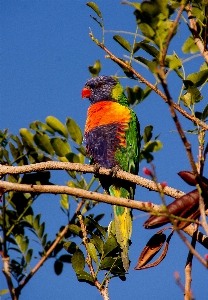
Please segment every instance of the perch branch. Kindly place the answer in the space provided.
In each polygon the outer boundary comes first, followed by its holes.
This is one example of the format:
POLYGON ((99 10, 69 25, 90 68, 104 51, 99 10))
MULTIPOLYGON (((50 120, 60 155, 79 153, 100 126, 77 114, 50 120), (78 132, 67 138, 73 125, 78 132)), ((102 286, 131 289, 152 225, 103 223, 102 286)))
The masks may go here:
MULTIPOLYGON (((95 171, 94 166, 84 164, 65 162, 56 162, 48 161, 50 162, 45 162, 33 164, 22 166, 6 166, 4 165, 0 166, 0 176, 11 174, 19 174, 35 172, 49 170, 58 170, 75 171, 87 173, 94 173, 95 171)), ((115 175, 116 178, 123 179, 129 181, 153 191, 158 191, 157 185, 152 181, 147 179, 140 176, 134 175, 124 171, 118 170, 115 175)), ((174 198, 178 198, 185 194, 181 191, 170 187, 166 187, 162 190, 166 195, 174 198)), ((101 167, 98 171, 100 175, 104 175, 108 176, 112 175, 111 169, 106 169, 101 167)), ((77 195, 81 198, 82 196, 77 195)))

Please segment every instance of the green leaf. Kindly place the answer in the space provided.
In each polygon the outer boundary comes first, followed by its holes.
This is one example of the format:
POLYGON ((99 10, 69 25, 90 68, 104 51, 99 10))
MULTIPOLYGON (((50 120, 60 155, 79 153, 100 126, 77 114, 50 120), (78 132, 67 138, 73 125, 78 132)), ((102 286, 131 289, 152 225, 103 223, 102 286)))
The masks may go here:
POLYGON ((38 230, 37 234, 38 233, 39 238, 42 238, 45 228, 45 222, 44 222, 39 226, 38 230))
POLYGON ((102 254, 103 250, 103 246, 104 244, 102 239, 95 234, 93 233, 91 233, 91 237, 90 242, 93 243, 97 250, 98 250, 99 254, 102 254))
POLYGON ((43 235, 41 242, 42 246, 45 247, 47 240, 47 233, 43 235))
POLYGON ((93 2, 87 2, 86 5, 90 7, 92 10, 93 8, 93 10, 98 16, 98 17, 102 19, 102 15, 100 10, 99 9, 98 5, 93 2))
POLYGON ((47 125, 51 127, 54 131, 58 132, 59 134, 63 136, 67 139, 68 137, 68 133, 66 128, 63 123, 58 120, 58 119, 53 116, 48 116, 46 119, 46 121, 47 125))
POLYGON ((79 236, 81 233, 81 228, 78 226, 74 224, 70 224, 68 228, 69 228, 70 231, 74 234, 79 236))
POLYGON ((200 71, 207 70, 208 68, 208 63, 206 62, 204 62, 200 67, 200 71))
POLYGON ((131 52, 131 46, 129 42, 121 36, 117 35, 114 35, 113 38, 116 42, 120 44, 124 49, 130 52, 131 52))
POLYGON ((106 256, 113 250, 118 246, 117 242, 115 237, 111 234, 108 238, 103 248, 104 256, 106 256))
POLYGON ((121 2, 121 4, 127 4, 131 6, 132 6, 138 10, 141 10, 141 4, 136 2, 121 2))
POLYGON ((150 141, 144 145, 144 148, 145 152, 154 152, 159 151, 162 147, 162 143, 158 140, 153 140, 155 141, 150 141))
POLYGON ((140 47, 141 48, 149 54, 158 60, 159 60, 160 54, 160 53, 154 46, 147 44, 149 43, 143 42, 141 42, 139 43, 140 47))
POLYGON ((59 261, 66 263, 71 263, 71 260, 72 256, 67 254, 63 254, 65 255, 62 255, 59 257, 59 261))
POLYGON ((98 76, 101 70, 102 66, 100 62, 100 60, 96 60, 93 66, 89 66, 88 69, 92 77, 94 77, 98 76))
POLYGON ((152 16, 153 17, 157 15, 162 11, 160 11, 160 7, 157 3, 144 1, 142 2, 140 7, 143 12, 144 13, 145 13, 152 16))
POLYGON ((13 142, 9 142, 9 147, 12 155, 15 161, 19 156, 19 152, 17 148, 11 143, 13 142))
POLYGON ((94 245, 94 244, 89 242, 88 244, 87 242, 86 248, 87 246, 87 251, 96 264, 98 265, 98 259, 96 249, 94 245))
POLYGON ((67 160, 70 162, 76 163, 80 163, 80 159, 78 155, 74 153, 70 152, 72 153, 68 153, 66 156, 67 160))
POLYGON ((73 255, 71 259, 72 266, 75 272, 78 274, 82 271, 84 270, 85 264, 85 258, 83 253, 79 248, 73 255))
POLYGON ((54 131, 51 127, 44 123, 40 121, 34 121, 34 122, 30 124, 30 128, 33 130, 39 131, 38 130, 46 131, 52 134, 54 134, 54 131))
POLYGON ((24 215, 24 220, 26 220, 31 226, 33 223, 33 215, 31 214, 26 214, 28 215, 24 215))
POLYGON ((94 280, 92 276, 88 273, 84 271, 80 271, 77 275, 77 277, 78 281, 83 282, 85 282, 89 284, 94 286, 94 280))
POLYGON ((22 235, 16 235, 15 238, 15 240, 20 249, 23 254, 25 253, 28 247, 29 241, 27 237, 22 235))
POLYGON ((70 144, 69 146, 68 142, 64 139, 64 140, 58 137, 54 137, 56 138, 50 138, 51 144, 56 154, 57 155, 61 157, 67 156, 65 155, 71 152, 70 144))
POLYGON ((192 82, 196 85, 194 86, 198 87, 205 83, 208 79, 208 69, 195 73, 189 74, 186 79, 187 80, 193 81, 192 82))
POLYGON ((89 216, 86 216, 86 219, 89 219, 98 230, 102 235, 105 239, 106 237, 106 230, 103 228, 105 227, 103 227, 97 223, 94 219, 89 216))
POLYGON ((149 125, 145 127, 143 136, 144 142, 145 144, 150 141, 152 137, 152 133, 153 127, 152 125, 149 125))
POLYGON ((37 231, 38 231, 40 222, 41 214, 39 214, 34 218, 33 225, 34 229, 37 231))
POLYGON ((182 65, 181 60, 175 55, 177 54, 172 54, 174 55, 167 55, 165 61, 165 63, 167 66, 168 67, 172 70, 174 69, 178 69, 182 67, 182 65))
POLYGON ((25 255, 25 259, 27 263, 28 264, 29 264, 32 258, 33 250, 34 249, 29 249, 27 252, 26 257, 25 255))
POLYGON ((152 91, 152 89, 150 87, 146 86, 146 88, 142 91, 144 92, 143 101, 147 96, 148 98, 148 96, 152 91))
POLYGON ((139 61, 145 65, 149 68, 151 72, 156 73, 157 73, 158 62, 155 60, 151 61, 146 59, 146 58, 138 56, 136 56, 135 59, 139 61))
POLYGON ((79 145, 83 144, 82 143, 83 138, 82 136, 82 132, 80 128, 76 122, 71 118, 67 118, 66 121, 66 125, 71 138, 79 145))
POLYGON ((205 108, 202 113, 202 118, 203 122, 207 117, 208 119, 208 103, 205 107, 205 108))
POLYGON ((187 54, 189 53, 193 54, 199 51, 198 47, 195 44, 194 40, 192 36, 190 36, 185 42, 183 46, 182 47, 182 51, 187 54))
POLYGON ((55 154, 54 153, 54 151, 51 145, 49 136, 45 133, 41 132, 37 132, 34 136, 34 140, 37 146, 43 151, 51 155, 55 154))
POLYGON ((189 107, 194 104, 201 101, 203 99, 203 95, 202 97, 201 94, 199 90, 194 86, 189 85, 187 89, 187 91, 182 97, 181 95, 181 99, 186 107, 189 107))
POLYGON ((134 103, 138 103, 142 102, 143 98, 144 98, 144 94, 143 89, 138 86, 133 86, 135 87, 131 88, 127 86, 126 89, 128 97, 128 101, 132 106, 134 103))
POLYGON ((139 26, 140 29, 143 34, 144 35, 149 38, 151 39, 155 36, 155 32, 152 28, 152 27, 145 23, 140 23, 139 26))
POLYGON ((69 196, 66 194, 61 194, 61 198, 60 202, 61 206, 67 210, 69 209, 69 205, 68 198, 69 196))
POLYGON ((34 148, 34 142, 33 137, 34 135, 26 128, 22 128, 19 130, 22 140, 27 143, 28 146, 32 148, 33 146, 34 148))
POLYGON ((115 262, 115 259, 111 257, 105 257, 102 261, 100 267, 100 269, 104 269, 106 270, 110 269, 115 262))
POLYGON ((9 290, 7 289, 2 290, 0 292, 0 296, 4 295, 5 294, 9 293, 9 290))
POLYGON ((56 274, 56 275, 60 275, 62 273, 63 267, 63 262, 62 262, 58 260, 57 259, 54 263, 54 270, 56 274))
POLYGON ((76 250, 76 243, 69 241, 71 242, 67 242, 63 244, 64 249, 69 253, 72 254, 74 254, 76 250))

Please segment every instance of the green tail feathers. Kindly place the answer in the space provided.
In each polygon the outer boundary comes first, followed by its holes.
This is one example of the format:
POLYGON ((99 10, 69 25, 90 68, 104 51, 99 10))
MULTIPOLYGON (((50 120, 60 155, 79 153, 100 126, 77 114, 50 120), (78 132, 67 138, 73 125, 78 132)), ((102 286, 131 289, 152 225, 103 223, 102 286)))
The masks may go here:
MULTIPOLYGON (((115 229, 117 241, 119 244, 122 250, 121 255, 122 260, 125 271, 128 271, 129 267, 129 259, 128 254, 129 244, 129 240, 131 236, 132 232, 132 223, 131 210, 128 208, 114 205, 113 207, 114 213, 114 219, 115 229)), ((126 189, 112 185, 109 189, 110 193, 111 196, 120 197, 124 198, 129 199, 129 193, 126 189)))

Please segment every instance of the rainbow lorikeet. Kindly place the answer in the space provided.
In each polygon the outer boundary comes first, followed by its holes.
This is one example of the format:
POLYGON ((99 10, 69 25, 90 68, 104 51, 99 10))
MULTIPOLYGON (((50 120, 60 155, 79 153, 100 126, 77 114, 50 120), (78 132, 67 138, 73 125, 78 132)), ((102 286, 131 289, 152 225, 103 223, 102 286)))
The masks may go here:
MULTIPOLYGON (((114 168, 118 167, 125 171, 135 174, 138 174, 139 162, 140 142, 139 123, 136 115, 133 110, 128 107, 128 102, 122 86, 116 78, 111 76, 100 76, 88 79, 82 91, 82 98, 88 97, 91 104, 88 110, 85 128, 84 139, 86 143, 86 153, 92 164, 97 164, 102 167, 109 168, 114 168)), ((116 237, 121 249, 121 255, 124 267, 127 272, 129 266, 128 251, 129 245, 129 241, 132 231, 132 222, 131 209, 119 206, 113 206, 116 237)), ((112 196, 121 197, 128 199, 134 199, 135 184, 126 181, 99 175, 99 179, 104 190, 112 196)))

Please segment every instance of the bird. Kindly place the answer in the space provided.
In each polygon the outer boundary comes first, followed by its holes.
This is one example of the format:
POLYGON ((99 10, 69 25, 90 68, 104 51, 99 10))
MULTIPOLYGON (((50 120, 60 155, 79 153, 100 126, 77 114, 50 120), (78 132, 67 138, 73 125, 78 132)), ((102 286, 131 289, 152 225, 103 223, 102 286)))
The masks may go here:
MULTIPOLYGON (((126 171, 133 174, 138 174, 139 166, 140 140, 140 125, 137 117, 134 111, 130 108, 124 89, 117 78, 113 76, 103 76, 105 75, 91 78, 87 80, 82 91, 82 98, 89 98, 90 104, 87 112, 87 116, 84 133, 84 140, 86 147, 86 156, 90 158, 90 163, 102 167, 114 170, 119 169, 126 171)), ((121 257, 124 269, 127 272, 129 268, 129 258, 128 254, 129 248, 129 242, 132 232, 132 218, 131 209, 124 207, 113 205, 114 216, 115 234, 118 243, 121 249, 121 257)), ((111 196, 120 197, 133 200, 136 186, 135 184, 127 181, 110 177, 99 175, 99 180, 105 192, 111 196)))

